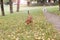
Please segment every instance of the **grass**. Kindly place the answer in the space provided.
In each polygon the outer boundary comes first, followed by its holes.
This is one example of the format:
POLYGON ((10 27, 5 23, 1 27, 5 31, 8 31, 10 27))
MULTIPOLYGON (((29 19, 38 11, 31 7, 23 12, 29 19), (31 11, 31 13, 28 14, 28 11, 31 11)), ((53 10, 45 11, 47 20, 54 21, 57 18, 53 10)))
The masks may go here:
MULTIPOLYGON (((47 21, 44 16, 42 10, 42 8, 38 7, 37 8, 33 8, 33 9, 30 7, 31 8, 30 11, 30 12, 33 17, 33 26, 29 25, 25 25, 25 21, 27 17, 27 10, 22 11, 18 12, 13 13, 15 14, 11 14, 4 16, 0 16, 0 40, 60 40, 60 36, 58 32, 54 29, 53 25, 48 22, 47 21)), ((7 12, 6 11, 6 13, 7 13, 7 12)))
POLYGON ((59 7, 57 6, 50 6, 52 7, 47 7, 48 11, 52 13, 60 16, 60 14, 59 7))

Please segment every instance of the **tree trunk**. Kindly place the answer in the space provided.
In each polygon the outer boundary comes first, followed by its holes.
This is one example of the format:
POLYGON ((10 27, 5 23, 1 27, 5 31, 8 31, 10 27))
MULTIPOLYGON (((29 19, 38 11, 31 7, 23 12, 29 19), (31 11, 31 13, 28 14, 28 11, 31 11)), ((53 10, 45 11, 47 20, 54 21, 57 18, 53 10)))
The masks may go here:
POLYGON ((9 0, 10 6, 10 13, 13 13, 13 4, 12 0, 9 0))
POLYGON ((4 10, 3 1, 4 0, 0 0, 1 2, 1 8, 2 16, 5 16, 4 10))
POLYGON ((54 4, 56 1, 57 0, 54 0, 54 4))
POLYGON ((20 0, 17 0, 17 12, 19 12, 20 0))
POLYGON ((60 10, 60 0, 59 1, 59 12, 60 10))

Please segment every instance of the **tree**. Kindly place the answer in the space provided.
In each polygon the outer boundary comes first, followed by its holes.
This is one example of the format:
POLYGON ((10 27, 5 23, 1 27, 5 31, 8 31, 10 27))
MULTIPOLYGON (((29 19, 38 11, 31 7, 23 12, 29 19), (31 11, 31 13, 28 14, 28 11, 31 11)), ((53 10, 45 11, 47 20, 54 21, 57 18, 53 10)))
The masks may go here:
POLYGON ((5 15, 4 11, 3 0, 0 0, 1 2, 1 6, 2 16, 6 16, 5 15))
POLYGON ((60 0, 59 1, 59 12, 60 10, 60 0))
POLYGON ((45 5, 46 1, 47 0, 37 0, 37 3, 43 5, 45 5))
POLYGON ((20 0, 17 0, 17 12, 19 12, 20 0))
POLYGON ((13 4, 12 0, 9 0, 10 8, 10 13, 13 13, 13 4))

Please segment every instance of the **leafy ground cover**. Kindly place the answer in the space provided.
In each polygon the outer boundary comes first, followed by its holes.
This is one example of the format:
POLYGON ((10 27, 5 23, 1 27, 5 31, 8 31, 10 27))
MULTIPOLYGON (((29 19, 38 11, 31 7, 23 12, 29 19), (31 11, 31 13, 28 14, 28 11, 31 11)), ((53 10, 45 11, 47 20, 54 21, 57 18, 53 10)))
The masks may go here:
POLYGON ((33 17, 33 26, 29 25, 25 25, 25 21, 27 17, 27 10, 21 11, 17 13, 16 11, 14 14, 10 14, 5 16, 0 16, 0 40, 60 40, 60 36, 58 32, 57 32, 53 26, 53 25, 48 22, 47 21, 45 18, 44 14, 43 16, 42 8, 38 7, 38 8, 31 9, 30 12, 33 17))

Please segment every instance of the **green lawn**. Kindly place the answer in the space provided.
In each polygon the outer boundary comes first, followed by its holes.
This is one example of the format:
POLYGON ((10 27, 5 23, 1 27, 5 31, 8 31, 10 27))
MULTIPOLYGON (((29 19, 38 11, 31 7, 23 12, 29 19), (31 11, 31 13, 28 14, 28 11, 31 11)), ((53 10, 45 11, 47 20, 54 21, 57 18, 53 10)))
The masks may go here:
POLYGON ((50 6, 52 7, 47 7, 48 11, 54 14, 60 15, 59 7, 57 6, 50 6))
MULTIPOLYGON (((30 7, 30 12, 33 17, 33 26, 29 25, 25 25, 25 21, 27 17, 27 10, 29 9, 25 8, 28 9, 23 11, 18 12, 14 12, 14 14, 10 14, 5 16, 0 16, 0 40, 60 40, 60 35, 59 34, 55 29, 53 25, 48 22, 47 21, 44 16, 42 10, 42 8, 40 7, 34 7, 36 8, 32 7, 34 8, 30 7)), ((7 11, 6 13, 8 13, 7 11)))

